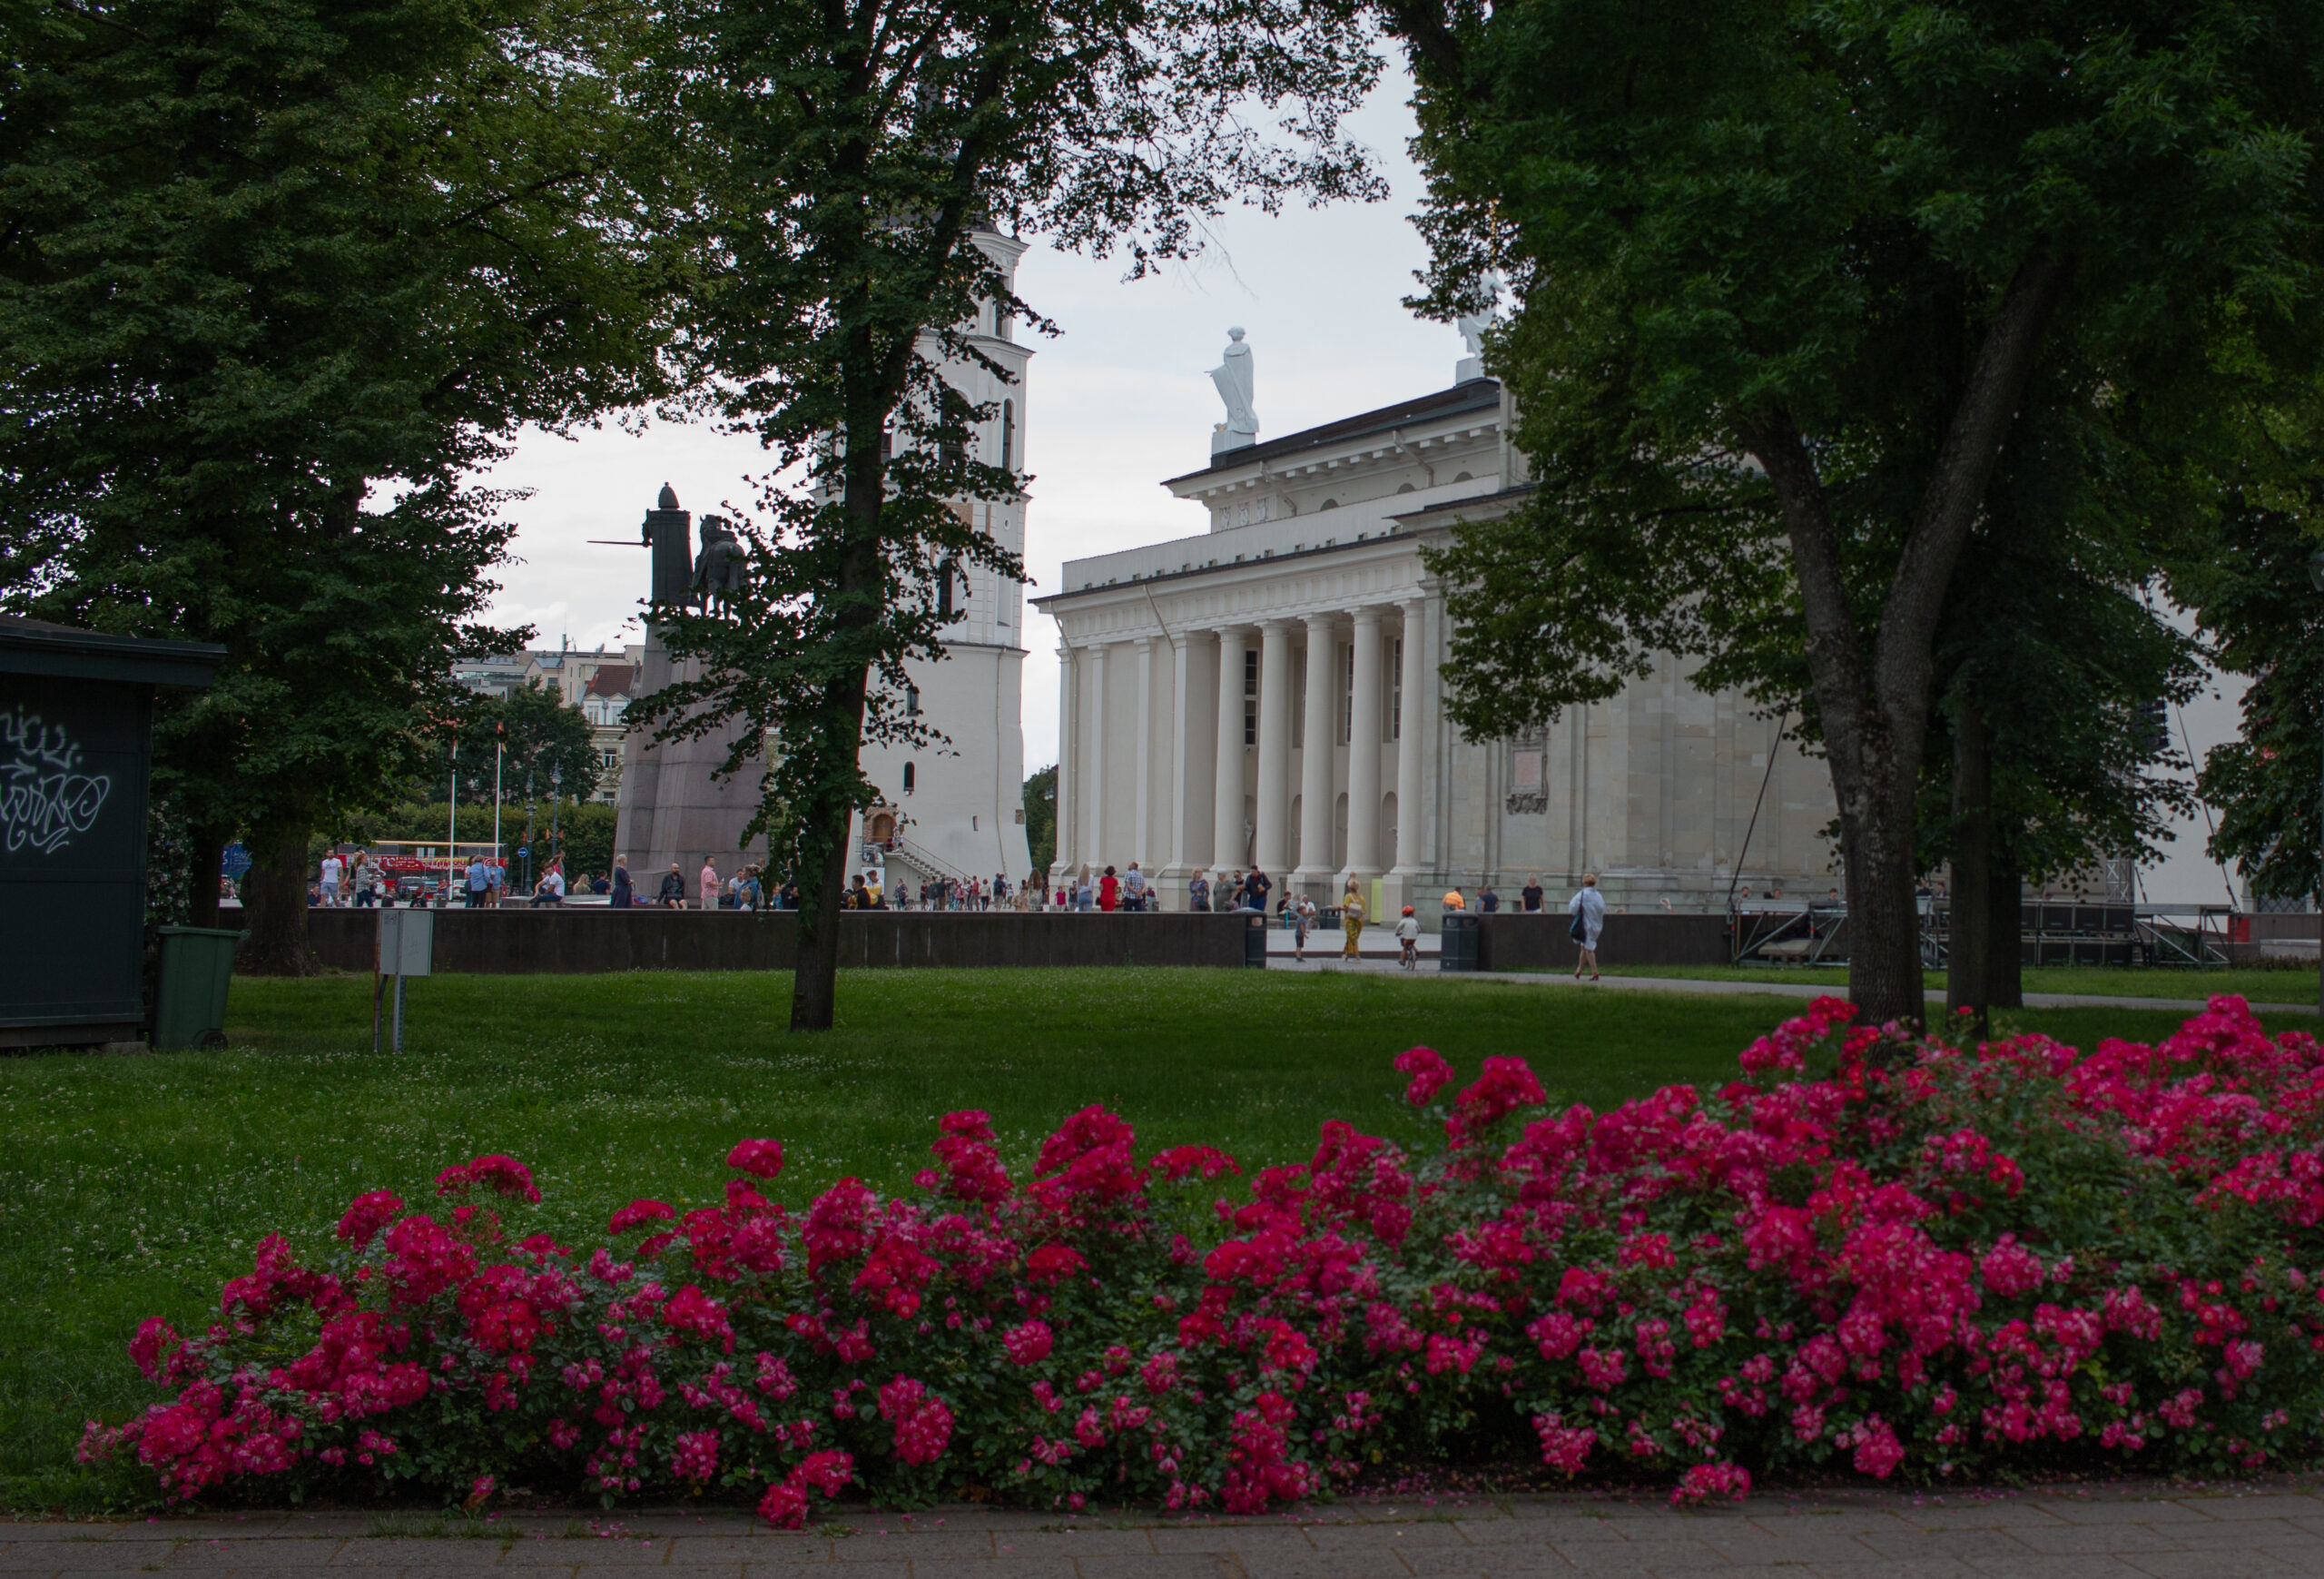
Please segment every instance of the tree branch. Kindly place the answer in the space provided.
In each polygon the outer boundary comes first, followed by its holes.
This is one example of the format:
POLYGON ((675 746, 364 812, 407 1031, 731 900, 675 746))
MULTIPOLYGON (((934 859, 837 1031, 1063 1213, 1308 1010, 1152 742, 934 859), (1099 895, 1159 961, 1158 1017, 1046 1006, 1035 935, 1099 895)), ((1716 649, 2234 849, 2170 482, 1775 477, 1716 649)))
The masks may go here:
POLYGON ((1444 79, 1444 85, 1462 84, 1465 92, 1466 54, 1447 21, 1442 0, 1391 0, 1382 7, 1392 32, 1404 38, 1410 47, 1444 79))
POLYGON ((2048 326, 2072 280, 2074 260, 2039 255, 2021 263, 1978 350, 1977 358, 1925 489, 1886 601, 1876 642, 1875 678, 1883 707, 1903 706, 1925 714, 1933 668, 1932 644, 1955 566, 1976 519, 2048 326))

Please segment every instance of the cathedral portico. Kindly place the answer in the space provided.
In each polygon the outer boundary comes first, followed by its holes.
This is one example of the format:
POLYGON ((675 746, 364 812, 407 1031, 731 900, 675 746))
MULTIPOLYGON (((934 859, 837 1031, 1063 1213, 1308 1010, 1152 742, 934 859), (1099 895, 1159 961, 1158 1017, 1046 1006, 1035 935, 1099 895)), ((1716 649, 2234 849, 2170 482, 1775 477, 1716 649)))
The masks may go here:
MULTIPOLYGON (((1186 904, 1186 876, 1258 867, 1279 885, 1331 903, 1351 879, 1383 918, 1408 902, 1430 921, 1446 887, 1490 880, 1512 893, 1534 873, 1561 892, 1594 872, 1616 905, 1720 909, 1733 886, 1822 890, 1834 878, 1821 831, 1833 816, 1827 779, 1741 696, 1696 690, 1688 664, 1666 656, 1617 696, 1509 740, 1470 741, 1444 716, 1440 673, 1453 634, 1421 549, 1447 540, 1455 522, 1492 518, 1529 498, 1523 459, 1507 446, 1507 397, 1492 380, 1472 377, 1444 391, 1274 440, 1221 428, 1211 466, 1165 485, 1209 515, 1206 533, 1066 563, 1059 592, 1039 600, 1061 631, 1059 869, 1142 864, 1174 910, 1186 904)), ((1237 340, 1231 392, 1250 410, 1251 348, 1237 340)))

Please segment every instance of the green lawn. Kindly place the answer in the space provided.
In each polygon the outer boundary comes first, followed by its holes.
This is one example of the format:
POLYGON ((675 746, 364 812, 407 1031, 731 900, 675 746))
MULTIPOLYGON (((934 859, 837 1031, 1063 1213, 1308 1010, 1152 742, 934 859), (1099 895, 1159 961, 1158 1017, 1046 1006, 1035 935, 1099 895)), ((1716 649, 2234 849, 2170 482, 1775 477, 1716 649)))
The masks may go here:
MULTIPOLYGON (((2240 994, 2254 1002, 2309 1003, 2318 999, 2318 972, 2314 969, 2122 969, 2091 966, 2028 967, 2023 973, 2025 992, 2118 997, 2194 1000, 2222 993, 2240 994)), ((1602 973, 1612 975, 1821 985, 1844 993, 1846 982, 1846 965, 1827 967, 1737 965, 1656 966, 1652 965, 1606 965, 1602 973)), ((1946 985, 1944 971, 1925 972, 1925 987, 1940 991, 1946 985)))
MULTIPOLYGON (((1110 1105, 1137 1125, 1143 1146, 1209 1141, 1255 1163, 1305 1158, 1324 1117, 1343 1116, 1384 1133, 1413 1133, 1388 1060, 1416 1041, 1438 1047, 1468 1076, 1486 1053, 1521 1053, 1560 1095, 1605 1105, 1669 1081, 1724 1080, 1739 1048, 1797 1005, 1771 998, 1579 993, 1509 982, 1163 970, 856 972, 842 978, 840 1029, 813 1039, 786 1033, 787 976, 440 977, 412 982, 408 1051, 399 1057, 369 1051, 369 978, 236 982, 227 1051, 139 1056, 34 1055, 0 1060, 0 1507, 84 1507, 144 1495, 142 1477, 78 1469, 69 1454, 84 1417, 119 1418, 151 1396, 127 1363, 123 1344, 144 1314, 198 1327, 268 1229, 317 1247, 353 1193, 384 1186, 418 1201, 440 1167, 482 1151, 505 1150, 530 1163, 566 1232, 595 1233, 611 1209, 640 1193, 693 1204, 716 1193, 727 1148, 745 1135, 779 1137, 792 1157, 784 1193, 795 1199, 848 1171, 892 1188, 922 1164, 937 1116, 958 1107, 990 1109, 1019 1166, 1062 1116, 1090 1101, 1110 1105)), ((2013 1021, 2086 1044, 2102 1033, 2152 1037, 2175 1022, 2168 1013, 2086 1010, 2028 1013, 2013 1021)))

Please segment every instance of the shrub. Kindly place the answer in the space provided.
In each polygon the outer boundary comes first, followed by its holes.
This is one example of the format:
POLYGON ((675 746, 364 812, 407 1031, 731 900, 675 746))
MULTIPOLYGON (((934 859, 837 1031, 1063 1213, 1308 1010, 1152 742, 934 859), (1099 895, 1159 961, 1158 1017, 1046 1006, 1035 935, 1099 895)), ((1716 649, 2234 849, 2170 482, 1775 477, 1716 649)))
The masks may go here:
MULTIPOLYGON (((1965 1048, 1846 1026, 1850 1007, 1827 998, 1743 1053, 1744 1077, 1711 1095, 1676 1086, 1609 1112, 1551 1111, 1524 1062, 1499 1058, 1441 1108, 1442 1142, 1413 1149, 1330 1121, 1308 1165, 1265 1169, 1233 1198, 1212 1199, 1235 1160, 1202 1146, 1137 1158, 1129 1125, 1096 1107, 1074 1114, 1013 1179, 983 1113, 948 1116, 913 1193, 893 1199, 844 1179, 798 1211, 762 1194, 783 1164, 774 1141, 742 1141, 724 1201, 686 1211, 644 1200, 615 1213, 605 1243, 570 1248, 521 1229, 537 1189, 521 1163, 490 1156, 446 1170, 428 1212, 375 1190, 350 1205, 336 1249, 302 1260, 277 1236, 221 1295, 222 1321, 192 1341, 149 1319, 130 1347, 143 1371, 176 1392, 123 1426, 89 1426, 84 1454, 134 1454, 174 1498, 231 1485, 292 1497, 322 1486, 480 1498, 500 1486, 586 1486, 608 1498, 734 1486, 784 1526, 849 1485, 899 1504, 970 1494, 1076 1508, 1089 1497, 1243 1512, 1324 1493, 1370 1463, 1408 1465, 1439 1454, 1663 1480, 1680 1503, 1742 1495, 1756 1473, 1846 1466, 1869 1476, 1974 1476, 2071 1463, 2162 1469, 2256 1468, 2314 1452, 2324 1382, 2324 1061, 2305 1032, 2268 1039, 2240 999, 2221 998, 2159 1047, 2107 1041, 2087 1056, 2035 1036, 1965 1048)), ((1452 1078, 1442 1058, 1418 1048, 1396 1060, 1414 1105, 1433 1104, 1452 1078)))

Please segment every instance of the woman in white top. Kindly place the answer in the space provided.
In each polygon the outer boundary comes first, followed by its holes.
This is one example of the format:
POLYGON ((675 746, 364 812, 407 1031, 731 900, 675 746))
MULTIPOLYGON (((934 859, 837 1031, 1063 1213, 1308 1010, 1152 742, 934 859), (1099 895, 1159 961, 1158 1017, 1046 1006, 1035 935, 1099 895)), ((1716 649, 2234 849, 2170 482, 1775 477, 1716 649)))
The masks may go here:
POLYGON ((1600 980, 1596 952, 1605 919, 1605 904, 1593 875, 1586 874, 1582 880, 1582 885, 1572 897, 1568 909, 1572 919, 1571 934, 1579 946, 1575 979, 1580 980, 1586 968, 1592 982, 1600 980))

